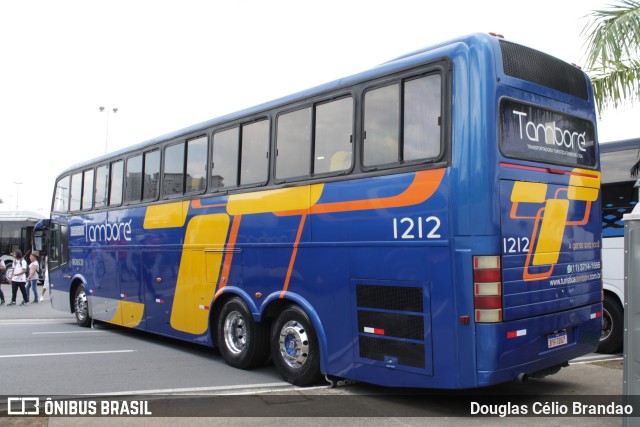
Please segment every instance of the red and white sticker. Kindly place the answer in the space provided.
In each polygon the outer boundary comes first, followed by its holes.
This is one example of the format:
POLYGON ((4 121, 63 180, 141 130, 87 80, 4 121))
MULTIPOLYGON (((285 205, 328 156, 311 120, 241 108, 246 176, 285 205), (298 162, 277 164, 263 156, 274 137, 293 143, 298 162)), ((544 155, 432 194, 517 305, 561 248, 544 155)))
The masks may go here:
POLYGON ((509 338, 514 338, 524 336, 528 335, 527 334, 527 330, 525 329, 521 329, 523 330, 519 330, 507 332, 506 337, 509 338))

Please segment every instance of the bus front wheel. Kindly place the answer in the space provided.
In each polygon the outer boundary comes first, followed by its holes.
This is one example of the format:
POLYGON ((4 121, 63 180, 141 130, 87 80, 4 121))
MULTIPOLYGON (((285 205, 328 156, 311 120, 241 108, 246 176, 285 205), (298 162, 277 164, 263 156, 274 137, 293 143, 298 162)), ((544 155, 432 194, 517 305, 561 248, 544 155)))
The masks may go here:
POLYGON ((242 369, 247 369, 264 364, 269 355, 268 348, 268 328, 262 323, 255 322, 251 313, 242 299, 235 297, 225 303, 216 321, 216 343, 224 360, 231 366, 242 369))
POLYGON ((605 294, 603 305, 602 330, 600 341, 597 351, 601 353, 614 353, 618 352, 622 349, 623 339, 623 328, 624 318, 623 309, 615 297, 609 294, 605 294))
POLYGON ((79 326, 84 327, 89 327, 91 324, 91 319, 89 315, 88 307, 88 303, 85 289, 83 285, 79 285, 76 290, 74 298, 74 311, 77 322, 79 326))
POLYGON ((283 311, 278 317, 273 326, 271 334, 271 353, 274 364, 283 379, 294 385, 301 386, 307 386, 317 383, 321 380, 319 347, 316 334, 308 315, 299 306, 291 306, 283 311))

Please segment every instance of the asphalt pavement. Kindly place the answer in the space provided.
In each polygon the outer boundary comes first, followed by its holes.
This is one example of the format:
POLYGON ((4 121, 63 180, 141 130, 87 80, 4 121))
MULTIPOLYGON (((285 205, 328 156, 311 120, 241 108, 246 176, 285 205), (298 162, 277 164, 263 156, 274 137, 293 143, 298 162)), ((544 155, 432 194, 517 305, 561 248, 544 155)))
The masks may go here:
MULTIPOLYGON (((0 425, 5 426, 136 426, 172 426, 176 425, 243 426, 288 425, 351 426, 446 426, 455 425, 474 426, 513 425, 536 426, 622 426, 622 417, 597 417, 588 415, 577 417, 554 417, 472 416, 469 402, 475 399, 490 406, 494 396, 499 396, 500 405, 513 399, 513 404, 527 407, 530 412, 534 404, 541 408, 548 402, 553 411, 553 405, 572 397, 579 401, 610 396, 619 400, 622 393, 622 360, 593 362, 597 355, 570 362, 570 366, 557 374, 540 380, 531 380, 526 383, 509 383, 484 389, 465 391, 391 389, 363 384, 354 384, 331 389, 325 387, 305 388, 292 387, 282 391, 229 389, 216 391, 212 401, 205 401, 212 396, 150 396, 151 402, 161 397, 163 410, 173 407, 178 416, 128 417, 39 417, 35 418, 13 417, 0 418, 0 425), (182 417, 191 407, 195 416, 202 403, 219 407, 220 417, 182 417)), ((41 322, 48 320, 59 322, 62 318, 75 323, 74 315, 54 310, 48 299, 42 302, 21 306, 0 306, 0 327, 11 324, 12 320, 41 322)), ((5 284, 2 288, 7 303, 11 298, 10 286, 5 284)), ((17 304, 23 299, 18 292, 17 304)))

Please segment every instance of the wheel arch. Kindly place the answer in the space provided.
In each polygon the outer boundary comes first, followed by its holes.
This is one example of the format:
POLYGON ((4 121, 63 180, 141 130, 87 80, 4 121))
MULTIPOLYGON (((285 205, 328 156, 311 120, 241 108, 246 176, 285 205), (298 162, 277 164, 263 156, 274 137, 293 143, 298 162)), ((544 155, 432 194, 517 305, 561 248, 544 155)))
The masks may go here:
POLYGON ((310 303, 303 297, 296 293, 286 292, 283 296, 281 292, 274 292, 268 296, 260 307, 261 319, 274 319, 281 312, 290 306, 297 305, 306 313, 312 323, 315 330, 319 348, 320 360, 320 370, 323 374, 327 372, 326 365, 328 358, 328 349, 326 335, 322 322, 316 311, 310 303))
POLYGON ((209 317, 209 328, 212 347, 216 347, 215 326, 219 315, 226 302, 235 297, 239 297, 247 306, 253 317, 256 322, 262 321, 258 315, 258 309, 246 292, 240 288, 233 286, 227 286, 218 292, 214 297, 209 317))
POLYGON ((619 287, 608 284, 605 281, 603 284, 603 290, 604 294, 609 294, 615 297, 620 305, 620 306, 624 308, 624 292, 619 287))

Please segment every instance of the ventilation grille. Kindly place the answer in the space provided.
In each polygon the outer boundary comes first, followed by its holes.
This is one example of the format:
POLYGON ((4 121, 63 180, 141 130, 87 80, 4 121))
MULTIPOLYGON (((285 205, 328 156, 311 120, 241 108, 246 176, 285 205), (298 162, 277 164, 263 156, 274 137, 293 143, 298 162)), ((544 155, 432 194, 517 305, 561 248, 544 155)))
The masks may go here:
POLYGON ((359 358, 382 364, 386 367, 397 368, 418 369, 424 372, 429 372, 428 361, 426 357, 427 348, 426 335, 429 335, 426 329, 424 308, 425 304, 425 288, 416 286, 396 286, 356 284, 357 317, 359 358))
POLYGON ((575 67, 549 55, 533 49, 501 40, 500 44, 502 53, 504 73, 509 76, 524 80, 556 90, 586 100, 588 99, 587 84, 584 73, 575 67))
POLYGON ((413 287, 377 286, 371 285, 357 285, 357 306, 378 309, 423 313, 423 304, 422 289, 413 287))
POLYGON ((364 336, 359 336, 360 356, 369 359, 382 362, 386 362, 391 358, 396 359, 392 362, 421 369, 425 368, 425 350, 424 345, 415 343, 391 340, 382 340, 364 336))
POLYGON ((391 337, 418 340, 424 340, 424 320, 423 316, 414 315, 399 313, 388 313, 365 311, 358 311, 358 320, 359 332, 365 333, 369 330, 374 329, 380 335, 387 337, 391 337))

